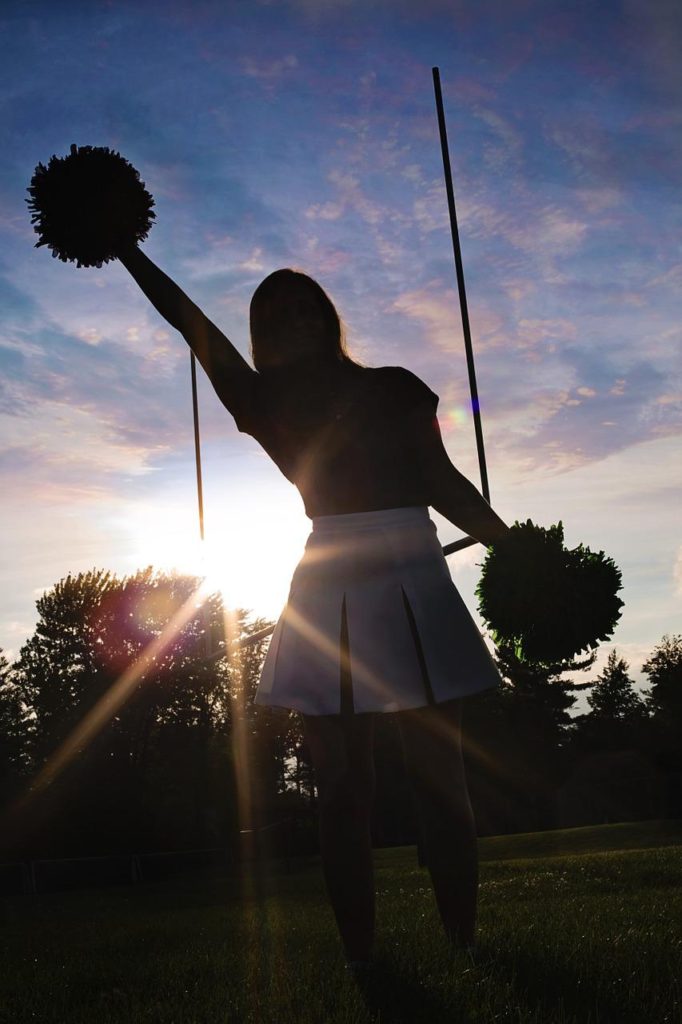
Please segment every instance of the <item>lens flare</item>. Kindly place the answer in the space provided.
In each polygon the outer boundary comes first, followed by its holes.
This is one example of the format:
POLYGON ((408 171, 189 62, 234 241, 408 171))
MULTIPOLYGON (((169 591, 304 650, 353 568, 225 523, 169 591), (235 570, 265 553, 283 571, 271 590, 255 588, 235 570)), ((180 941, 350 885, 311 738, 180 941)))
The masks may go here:
POLYGON ((466 410, 460 406, 452 406, 446 410, 444 414, 440 414, 439 419, 443 432, 447 434, 452 433, 464 426, 468 418, 466 410))

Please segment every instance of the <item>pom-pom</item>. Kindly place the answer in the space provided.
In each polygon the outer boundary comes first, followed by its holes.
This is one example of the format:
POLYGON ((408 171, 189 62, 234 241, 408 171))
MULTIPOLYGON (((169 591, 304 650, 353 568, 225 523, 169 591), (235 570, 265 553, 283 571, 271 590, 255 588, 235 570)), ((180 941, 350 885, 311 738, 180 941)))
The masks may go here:
POLYGON ((476 593, 479 600, 479 612, 488 625, 494 642, 506 641, 513 643, 516 654, 521 660, 548 663, 568 660, 580 652, 610 638, 620 616, 623 603, 616 595, 621 586, 621 574, 614 562, 601 551, 595 553, 582 545, 570 550, 563 546, 563 527, 561 522, 545 530, 529 521, 523 524, 515 522, 506 536, 488 549, 476 593))
POLYGON ((47 245, 52 251, 52 255, 63 261, 75 261, 78 267, 100 266, 115 258, 122 247, 136 244, 146 238, 155 215, 152 211, 154 200, 140 180, 139 173, 124 157, 106 147, 78 146, 72 143, 69 155, 62 158, 52 155, 47 166, 38 163, 28 190, 32 198, 26 200, 32 213, 31 221, 39 238, 36 247, 47 245))

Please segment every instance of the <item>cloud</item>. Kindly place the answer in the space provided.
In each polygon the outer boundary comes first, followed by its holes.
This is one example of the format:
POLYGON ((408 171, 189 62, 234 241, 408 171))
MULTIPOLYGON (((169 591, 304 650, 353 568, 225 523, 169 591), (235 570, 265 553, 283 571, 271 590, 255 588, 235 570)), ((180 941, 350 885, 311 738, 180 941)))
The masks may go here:
POLYGON ((0 272, 0 309, 2 313, 2 338, 11 340, 17 331, 25 334, 41 316, 40 307, 26 286, 19 287, 10 280, 8 268, 3 266, 0 272))
POLYGON ((508 277, 510 278, 500 280, 500 286, 512 301, 515 305, 524 301, 535 293, 537 289, 537 283, 533 280, 529 278, 517 277, 508 277))
POLYGON ((239 64, 244 74, 248 76, 259 80, 268 85, 272 84, 298 67, 299 62, 296 56, 290 53, 281 57, 267 58, 260 58, 249 56, 239 58, 239 64))
POLYGON ((127 328, 121 345, 109 341, 94 345, 46 325, 27 346, 17 345, 11 352, 0 348, 0 364, 7 367, 0 380, 0 406, 3 418, 2 437, 5 450, 25 453, 31 464, 52 465, 56 482, 66 466, 82 465, 83 474, 90 474, 99 466, 101 472, 141 472, 149 458, 169 449, 183 436, 183 425, 178 422, 177 409, 181 405, 185 386, 186 346, 180 337, 169 353, 170 334, 161 327, 142 323, 127 328))
POLYGON ((453 289, 444 289, 439 282, 433 281, 423 288, 402 293, 392 303, 390 308, 422 324, 427 337, 432 344, 447 352, 460 349, 462 344, 461 339, 461 329, 457 321, 458 298, 453 289))
POLYGON ((596 185, 589 187, 578 187, 573 190, 573 194, 587 212, 591 214, 599 214, 607 210, 611 210, 623 203, 625 196, 625 192, 621 187, 614 185, 596 185))
POLYGON ((499 201, 494 202, 473 198, 468 200, 465 194, 458 212, 461 233, 473 239, 493 239, 498 243, 504 241, 515 250, 532 260, 535 268, 546 278, 549 274, 556 278, 552 262, 555 258, 575 254, 586 240, 589 228, 588 222, 576 216, 574 211, 555 203, 540 205, 526 198, 513 204, 502 205, 499 201))
POLYGON ((544 319, 540 318, 536 319, 521 318, 518 322, 516 338, 517 344, 520 348, 531 349, 548 342, 549 351, 556 351, 556 342, 575 339, 577 332, 576 323, 564 318, 544 319))
MULTIPOLYGON (((525 316, 512 323, 506 319, 499 303, 488 304, 485 298, 469 303, 480 400, 487 438, 517 473, 540 469, 549 473, 564 473, 650 438, 673 436, 682 430, 682 404, 658 352, 645 359, 621 337, 609 335, 605 344, 598 333, 611 326, 602 322, 586 331, 582 322, 564 317, 525 316)), ((443 416, 468 408, 458 299, 455 290, 443 287, 441 279, 433 279, 424 286, 400 293, 388 308, 418 323, 432 346, 450 355, 450 375, 457 383, 444 382, 439 391, 444 396, 443 416)))
POLYGON ((674 187, 679 177, 679 166, 682 150, 679 139, 681 118, 678 113, 675 124, 669 132, 656 131, 649 117, 627 124, 619 123, 615 126, 609 117, 597 109, 589 114, 572 112, 554 119, 545 128, 546 140, 563 154, 575 179, 587 189, 598 190, 605 187, 621 191, 629 189, 674 187))
POLYGON ((510 454, 521 455, 529 465, 551 472, 565 472, 568 468, 603 459, 609 455, 640 443, 647 438, 674 436, 682 430, 682 409, 679 404, 657 402, 666 385, 665 375, 646 361, 640 361, 631 367, 626 376, 618 379, 611 386, 600 389, 584 385, 552 391, 544 395, 529 394, 529 412, 530 430, 510 429, 506 437, 500 432, 500 443, 510 454))
POLYGON ((682 262, 676 263, 667 270, 660 274, 648 279, 645 283, 645 288, 660 287, 669 287, 678 290, 682 287, 682 262))
POLYGON ((44 348, 37 343, 19 335, 14 335, 10 332, 5 335, 0 334, 0 349, 4 350, 5 358, 4 360, 0 354, 0 365, 5 372, 8 367, 7 354, 13 353, 27 360, 44 356, 45 352, 44 348))
POLYGON ((13 469, 47 467, 61 487, 66 477, 78 477, 85 481, 93 475, 97 478, 113 473, 137 474, 151 472, 151 457, 168 451, 168 446, 151 443, 147 445, 125 441, 126 433, 139 436, 139 432, 123 424, 112 423, 95 409, 78 408, 61 402, 42 401, 37 416, 29 417, 0 414, 0 434, 3 439, 3 455, 4 470, 12 476, 13 469))
POLYGON ((323 242, 318 236, 308 236, 303 243, 305 258, 315 269, 315 274, 334 274, 346 268, 354 266, 354 259, 352 253, 348 250, 337 248, 328 242, 323 242))
MULTIPOLYGON (((470 326, 475 353, 483 353, 493 348, 525 350, 530 357, 535 349, 551 353, 556 352, 559 344, 577 337, 576 323, 565 318, 521 318, 514 327, 509 324, 500 309, 490 305, 482 298, 468 302, 470 326)), ((431 342, 446 352, 463 350, 460 307, 458 294, 454 289, 445 287, 438 279, 421 288, 402 293, 392 304, 393 309, 422 323, 431 342)))
POLYGON ((249 257, 237 264, 240 269, 250 271, 259 271, 263 270, 265 265, 262 260, 263 251, 261 247, 255 247, 249 257))
POLYGON ((343 204, 331 202, 317 204, 313 204, 305 210, 305 216, 310 219, 333 220, 338 220, 343 211, 343 204))
POLYGON ((341 197, 342 203, 359 214, 364 221, 371 225, 378 225, 387 215, 387 211, 381 204, 374 202, 367 197, 363 191, 358 176, 335 168, 327 176, 328 180, 335 186, 341 197))
POLYGON ((523 137, 520 131, 513 125, 511 121, 492 109, 475 105, 471 108, 474 116, 487 125, 493 135, 493 141, 486 140, 482 142, 483 159, 486 165, 494 171, 507 171, 520 166, 523 146, 523 137))
POLYGON ((423 236, 435 231, 443 231, 449 228, 450 224, 445 187, 441 180, 437 179, 430 182, 427 187, 422 187, 423 194, 413 201, 412 214, 417 227, 423 236))
POLYGON ((411 182, 417 186, 422 187, 425 183, 424 172, 422 166, 416 163, 406 165, 400 172, 402 177, 406 180, 411 182))

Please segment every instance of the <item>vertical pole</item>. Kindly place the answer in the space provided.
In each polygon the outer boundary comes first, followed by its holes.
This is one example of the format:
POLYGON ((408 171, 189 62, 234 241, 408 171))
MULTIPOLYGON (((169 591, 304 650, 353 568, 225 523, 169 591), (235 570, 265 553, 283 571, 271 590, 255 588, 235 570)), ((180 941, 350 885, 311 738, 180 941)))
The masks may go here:
POLYGON ((203 494, 200 441, 196 370, 196 360, 194 352, 191 350, 191 379, 193 411, 195 454, 197 487, 200 539, 204 541, 204 521, 203 494))
MULTIPOLYGON (((193 414, 196 472, 200 540, 204 543, 204 517, 203 494, 199 421, 197 389, 196 361, 195 354, 191 350, 191 379, 193 414)), ((207 602, 202 603, 202 614, 205 637, 205 650, 207 659, 211 654, 211 641, 209 616, 207 602)))
POLYGON ((480 411, 475 372, 468 311, 454 197, 439 72, 438 67, 432 67, 447 196, 453 246, 460 303, 464 339, 473 413, 482 491, 484 497, 490 504, 490 496, 484 448, 480 411))

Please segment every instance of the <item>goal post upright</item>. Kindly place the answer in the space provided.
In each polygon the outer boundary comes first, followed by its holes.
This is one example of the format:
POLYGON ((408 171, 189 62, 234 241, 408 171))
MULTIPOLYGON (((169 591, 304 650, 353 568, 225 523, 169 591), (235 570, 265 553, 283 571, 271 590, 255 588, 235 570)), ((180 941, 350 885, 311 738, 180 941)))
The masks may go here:
POLYGON ((439 67, 432 68, 445 181, 461 313, 464 340, 468 372, 482 492, 486 500, 490 504, 490 495, 475 370, 460 244, 455 205, 454 193, 440 80, 439 67))

